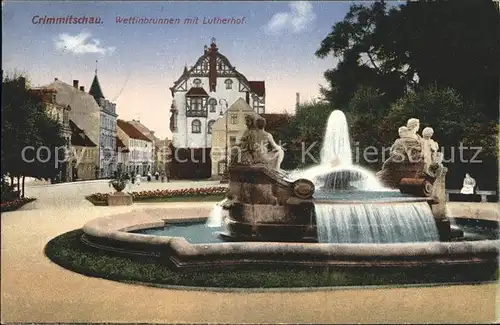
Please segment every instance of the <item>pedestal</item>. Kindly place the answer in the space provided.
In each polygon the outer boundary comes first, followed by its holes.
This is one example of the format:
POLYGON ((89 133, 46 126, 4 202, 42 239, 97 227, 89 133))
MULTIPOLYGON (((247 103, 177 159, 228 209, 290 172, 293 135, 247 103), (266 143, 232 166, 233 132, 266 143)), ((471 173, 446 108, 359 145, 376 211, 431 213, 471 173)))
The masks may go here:
POLYGON ((133 201, 132 196, 128 194, 121 192, 116 192, 108 196, 108 206, 115 206, 132 205, 133 201))

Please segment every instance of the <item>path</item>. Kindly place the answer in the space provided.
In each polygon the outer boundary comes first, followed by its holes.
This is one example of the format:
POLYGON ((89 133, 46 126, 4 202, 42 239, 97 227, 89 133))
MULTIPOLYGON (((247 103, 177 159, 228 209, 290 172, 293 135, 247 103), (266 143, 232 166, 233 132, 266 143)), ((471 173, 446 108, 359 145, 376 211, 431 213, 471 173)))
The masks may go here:
POLYGON ((495 322, 496 303, 500 297, 496 284, 429 287, 419 288, 343 289, 303 292, 216 292, 162 289, 126 284, 83 276, 64 269, 49 261, 43 254, 44 245, 57 235, 80 227, 87 221, 97 217, 148 207, 177 208, 193 204, 208 205, 212 203, 150 203, 124 207, 105 207, 62 205, 70 201, 75 203, 79 200, 70 194, 78 192, 80 188, 69 190, 52 188, 43 192, 42 205, 35 209, 2 214, 1 243, 1 323, 14 322, 73 322, 200 323, 404 323, 458 323, 495 322), (49 195, 59 195, 52 202, 49 195))

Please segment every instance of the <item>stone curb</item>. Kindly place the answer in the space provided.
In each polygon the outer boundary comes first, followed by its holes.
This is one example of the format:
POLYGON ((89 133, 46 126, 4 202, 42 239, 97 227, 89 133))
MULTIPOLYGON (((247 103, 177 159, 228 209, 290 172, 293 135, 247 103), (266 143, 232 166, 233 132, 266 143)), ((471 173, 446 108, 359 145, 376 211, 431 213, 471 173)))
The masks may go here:
POLYGON ((250 293, 293 292, 316 292, 350 290, 363 290, 402 289, 442 287, 447 286, 478 285, 500 284, 500 281, 455 282, 434 283, 412 284, 382 285, 350 286, 313 287, 292 287, 270 288, 246 288, 224 287, 206 287, 184 286, 176 285, 158 284, 136 281, 128 281, 110 280, 131 285, 137 285, 156 288, 185 291, 223 292, 234 293, 250 293))

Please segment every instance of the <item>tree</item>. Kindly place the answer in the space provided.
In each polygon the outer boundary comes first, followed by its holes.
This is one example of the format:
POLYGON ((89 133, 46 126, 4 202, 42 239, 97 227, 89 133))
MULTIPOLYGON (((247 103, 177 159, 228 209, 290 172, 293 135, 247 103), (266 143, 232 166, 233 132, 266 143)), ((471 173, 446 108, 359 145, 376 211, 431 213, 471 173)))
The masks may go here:
POLYGON ((315 55, 322 58, 331 54, 340 60, 339 66, 324 72, 329 87, 323 90, 326 99, 339 107, 344 107, 360 85, 372 86, 380 89, 386 95, 387 103, 393 102, 409 90, 435 85, 441 88, 449 87, 457 90, 467 102, 475 102, 474 107, 491 119, 498 120, 498 94, 499 90, 498 75, 500 60, 500 15, 498 9, 491 0, 469 1, 465 0, 449 1, 440 0, 411 2, 400 6, 388 7, 384 1, 378 1, 369 6, 353 5, 342 21, 335 24, 330 32, 321 43, 315 55))
POLYGON ((327 121, 330 113, 334 110, 330 103, 323 101, 313 101, 300 105, 296 110, 296 115, 289 117, 289 123, 287 128, 283 128, 277 138, 286 143, 285 150, 285 157, 282 166, 286 169, 301 168, 309 165, 318 163, 320 158, 320 151, 327 121))
POLYGON ((64 151, 58 149, 64 147, 65 141, 61 135, 61 127, 59 123, 49 116, 42 98, 29 91, 25 77, 16 75, 12 77, 7 76, 2 81, 2 124, 1 135, 2 139, 1 154, 1 170, 2 176, 9 175, 12 183, 14 176, 18 179, 18 188, 20 195, 24 195, 24 177, 31 177, 48 179, 53 178, 59 173, 60 166, 55 163, 64 159, 64 151), (19 185, 21 176, 23 180, 23 189, 19 185), (26 149, 33 146, 33 150, 26 149), (49 150, 41 149, 43 146, 49 150))

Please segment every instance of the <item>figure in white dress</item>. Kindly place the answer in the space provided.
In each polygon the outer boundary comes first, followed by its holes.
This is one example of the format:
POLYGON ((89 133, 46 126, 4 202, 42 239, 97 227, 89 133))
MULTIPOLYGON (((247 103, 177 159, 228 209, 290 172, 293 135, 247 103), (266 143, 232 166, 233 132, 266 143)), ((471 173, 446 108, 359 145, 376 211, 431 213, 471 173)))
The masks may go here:
POLYGON ((137 186, 139 186, 141 182, 141 177, 139 173, 137 174, 136 175, 136 182, 135 182, 137 186))
POLYGON ((467 172, 466 174, 463 182, 463 186, 460 193, 463 194, 474 194, 474 189, 476 185, 476 183, 475 179, 471 177, 467 172))

